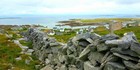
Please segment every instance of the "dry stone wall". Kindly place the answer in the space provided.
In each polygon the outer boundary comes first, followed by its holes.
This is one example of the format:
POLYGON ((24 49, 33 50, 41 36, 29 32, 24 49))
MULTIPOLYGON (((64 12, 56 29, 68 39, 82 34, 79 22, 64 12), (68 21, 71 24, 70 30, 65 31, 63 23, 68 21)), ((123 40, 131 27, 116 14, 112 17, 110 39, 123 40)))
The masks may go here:
POLYGON ((126 32, 122 38, 120 38, 116 35, 109 35, 101 36, 97 34, 88 33, 80 34, 70 39, 66 45, 59 46, 61 45, 53 38, 51 38, 47 36, 43 33, 35 29, 30 28, 24 35, 26 37, 31 41, 33 42, 34 55, 41 61, 46 65, 40 70, 140 70, 140 45, 136 37, 133 32, 127 33, 126 32))

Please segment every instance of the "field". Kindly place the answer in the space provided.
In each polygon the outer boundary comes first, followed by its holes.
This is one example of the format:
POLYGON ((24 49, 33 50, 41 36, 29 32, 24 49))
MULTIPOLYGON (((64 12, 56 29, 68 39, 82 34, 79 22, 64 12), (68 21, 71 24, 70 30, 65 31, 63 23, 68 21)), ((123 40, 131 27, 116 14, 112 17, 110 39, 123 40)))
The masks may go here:
MULTIPOLYGON (((129 27, 125 28, 127 27, 123 28, 119 30, 114 31, 115 34, 121 36, 119 37, 123 37, 123 34, 127 32, 134 32, 136 36, 140 43, 140 27, 129 27)), ((65 43, 67 43, 68 40, 76 35, 76 32, 77 31, 79 30, 76 30, 75 32, 65 33, 64 33, 61 35, 55 35, 50 37, 55 37, 57 41, 65 43)), ((108 34, 109 34, 109 30, 104 27, 100 27, 93 29, 95 31, 92 33, 96 33, 102 36, 108 34)))
POLYGON ((77 20, 82 22, 85 23, 108 23, 114 21, 120 22, 133 21, 133 20, 140 21, 140 18, 99 18, 95 19, 77 19, 77 20))

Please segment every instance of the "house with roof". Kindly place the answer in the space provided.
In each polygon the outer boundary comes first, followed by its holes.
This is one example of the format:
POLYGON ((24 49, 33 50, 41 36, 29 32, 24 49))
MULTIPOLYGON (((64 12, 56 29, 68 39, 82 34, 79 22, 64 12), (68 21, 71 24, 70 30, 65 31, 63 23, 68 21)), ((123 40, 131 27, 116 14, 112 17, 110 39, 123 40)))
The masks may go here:
POLYGON ((47 35, 55 35, 55 31, 52 29, 48 29, 44 31, 47 35))

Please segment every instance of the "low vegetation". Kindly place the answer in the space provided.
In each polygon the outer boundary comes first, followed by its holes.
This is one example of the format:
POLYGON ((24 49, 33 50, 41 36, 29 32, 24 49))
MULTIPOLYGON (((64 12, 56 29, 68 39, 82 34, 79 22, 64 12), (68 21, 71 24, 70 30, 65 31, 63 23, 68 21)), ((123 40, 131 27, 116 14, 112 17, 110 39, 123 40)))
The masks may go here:
MULTIPOLYGON (((121 37, 122 37, 124 33, 129 32, 134 32, 136 36, 140 43, 140 27, 126 27, 124 28, 123 28, 119 30, 114 31, 115 34, 120 36, 121 37)), ((50 37, 55 37, 57 41, 65 43, 67 43, 68 40, 76 35, 76 31, 77 31, 79 30, 75 30, 75 32, 65 33, 65 32, 61 35, 54 35, 50 37)), ((92 33, 96 33, 103 36, 104 35, 109 34, 109 30, 103 26, 99 26, 101 27, 98 27, 92 30, 95 31, 92 33)))
POLYGON ((20 43, 24 46, 28 46, 30 50, 31 49, 33 48, 32 43, 31 41, 20 40, 20 43))
POLYGON ((54 35, 50 37, 55 37, 58 42, 67 43, 69 39, 75 36, 77 34, 74 32, 70 32, 68 33, 64 33, 61 35, 54 35))
MULTIPOLYGON (((14 40, 16 40, 22 37, 19 33, 22 31, 26 31, 28 29, 26 28, 22 30, 13 30, 9 27, 11 26, 2 26, 1 28, 4 30, 3 33, 0 33, 0 70, 6 70, 10 69, 15 70, 35 70, 35 65, 39 64, 39 61, 33 56, 28 55, 24 54, 21 54, 21 50, 22 51, 20 47, 16 44, 15 45, 14 40), (30 56, 31 58, 32 56, 32 61, 30 61, 30 62, 28 65, 25 61, 27 60, 31 60, 31 59, 30 56), (17 57, 21 57, 21 60, 16 60, 17 57)), ((32 44, 31 42, 19 41, 25 46, 29 46, 29 48, 32 48, 32 44)))
POLYGON ((115 35, 116 34, 120 36, 123 36, 124 33, 129 32, 134 32, 136 36, 140 43, 140 27, 126 27, 128 28, 123 28, 119 30, 115 31, 115 35))
MULTIPOLYGON (((119 30, 114 31, 115 34, 120 36, 121 37, 125 34, 123 33, 130 32, 134 32, 136 36, 140 43, 140 27, 139 26, 137 27, 125 27, 119 30)), ((109 33, 109 30, 104 27, 99 27, 95 29, 94 28, 94 32, 101 35, 105 35, 109 33)))
POLYGON ((21 54, 19 54, 21 50, 18 46, 8 39, 5 35, 1 34, 0 35, 1 39, 0 37, 0 70, 6 70, 10 68, 10 67, 14 65, 15 61, 15 58, 19 56, 21 54))
POLYGON ((138 20, 136 21, 140 20, 139 18, 98 18, 96 19, 77 19, 80 21, 84 23, 92 23, 90 22, 95 23, 108 23, 112 21, 123 22, 127 21, 138 20))
POLYGON ((93 34, 94 32, 100 35, 105 35, 109 33, 109 30, 106 28, 102 26, 98 27, 92 30, 94 30, 93 34))

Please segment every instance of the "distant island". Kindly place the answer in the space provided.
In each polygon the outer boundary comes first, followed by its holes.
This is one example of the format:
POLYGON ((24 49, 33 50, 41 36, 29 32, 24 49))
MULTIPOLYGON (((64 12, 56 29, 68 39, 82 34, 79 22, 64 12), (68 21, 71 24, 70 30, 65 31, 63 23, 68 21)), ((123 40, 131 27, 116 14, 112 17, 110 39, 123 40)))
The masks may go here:
POLYGON ((0 19, 21 19, 21 17, 0 17, 0 19))

